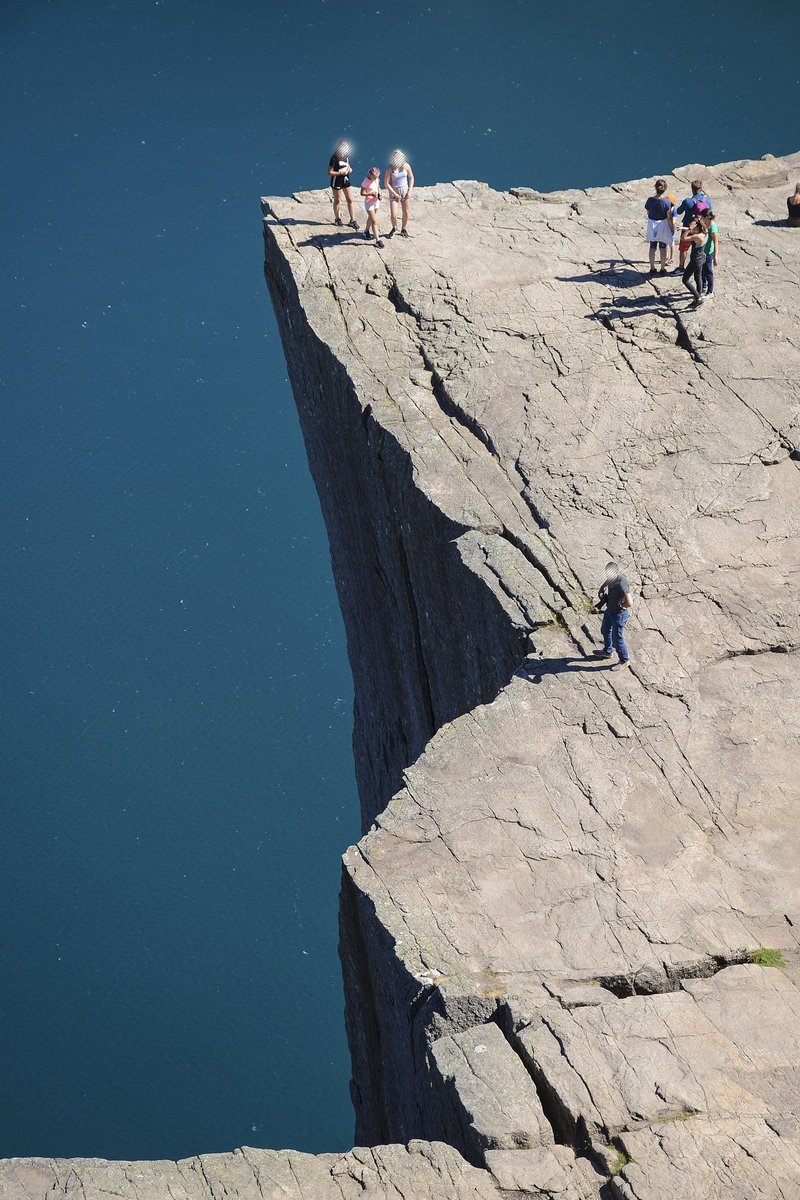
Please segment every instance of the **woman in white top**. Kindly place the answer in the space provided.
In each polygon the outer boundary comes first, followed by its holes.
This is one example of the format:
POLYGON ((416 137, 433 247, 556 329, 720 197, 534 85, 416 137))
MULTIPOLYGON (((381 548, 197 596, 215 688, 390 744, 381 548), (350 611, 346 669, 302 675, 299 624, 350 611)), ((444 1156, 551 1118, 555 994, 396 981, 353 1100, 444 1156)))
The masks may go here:
POLYGON ((387 237, 392 237, 397 230, 398 205, 402 212, 401 236, 409 237, 406 226, 409 218, 410 198, 414 185, 414 177, 410 164, 405 160, 402 150, 396 149, 393 153, 390 163, 385 172, 384 184, 388 191, 390 200, 391 229, 387 237))

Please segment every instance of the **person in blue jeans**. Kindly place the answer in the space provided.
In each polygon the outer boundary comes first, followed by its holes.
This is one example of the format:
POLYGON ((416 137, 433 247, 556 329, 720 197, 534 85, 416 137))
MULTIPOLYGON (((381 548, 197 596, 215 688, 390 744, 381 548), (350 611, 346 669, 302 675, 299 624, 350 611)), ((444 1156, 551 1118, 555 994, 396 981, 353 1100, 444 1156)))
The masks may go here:
POLYGON ((718 253, 719 237, 718 228, 713 211, 709 210, 705 214, 705 222, 707 226, 708 235, 705 247, 705 262, 702 269, 702 289, 707 301, 713 299, 714 287, 714 269, 718 263, 718 253))
POLYGON ((603 639, 603 649, 593 651, 594 656, 603 659, 612 657, 613 650, 617 651, 618 661, 611 670, 627 667, 629 661, 629 657, 623 634, 624 627, 628 619, 633 602, 628 580, 620 570, 617 563, 612 561, 606 564, 603 582, 598 590, 599 604, 606 603, 601 628, 603 639))

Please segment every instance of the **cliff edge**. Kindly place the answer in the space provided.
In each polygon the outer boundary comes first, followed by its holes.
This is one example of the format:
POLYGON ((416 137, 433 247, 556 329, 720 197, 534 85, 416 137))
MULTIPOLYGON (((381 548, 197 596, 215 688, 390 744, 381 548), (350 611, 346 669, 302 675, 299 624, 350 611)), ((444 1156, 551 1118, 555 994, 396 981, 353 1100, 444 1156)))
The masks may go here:
POLYGON ((798 491, 800 456, 800 235, 785 225, 785 198, 800 171, 800 156, 675 170, 667 190, 686 195, 690 178, 703 177, 721 228, 716 298, 697 310, 677 276, 648 275, 642 222, 651 180, 548 195, 521 188, 507 195, 468 181, 415 190, 413 236, 378 249, 359 234, 332 229, 325 192, 265 200, 266 271, 327 525, 356 688, 354 741, 366 836, 344 856, 341 940, 359 1141, 446 1140, 478 1166, 498 1167, 494 1156, 568 1148, 606 1173, 614 1196, 718 1195, 782 1195, 787 1177, 800 1192, 797 953, 800 646, 798 491), (593 600, 606 558, 620 561, 637 598, 628 628, 631 668, 618 673, 590 657, 600 640, 593 600))
POLYGON ((354 747, 365 837, 344 854, 341 939, 358 1140, 372 1148, 322 1156, 249 1149, 172 1164, 8 1159, 0 1163, 0 1194, 13 1200, 65 1197, 171 1200, 535 1196, 574 1200, 767 1200, 800 1196, 800 886, 797 881, 800 718, 798 480, 800 461, 800 231, 785 227, 785 197, 800 174, 800 155, 675 170, 668 190, 685 195, 689 179, 702 176, 721 227, 716 299, 695 311, 677 276, 648 276, 642 229, 651 180, 546 195, 524 187, 504 195, 469 181, 415 189, 411 235, 378 249, 350 230, 333 229, 327 192, 264 199, 265 268, 330 543, 355 685, 354 747), (607 558, 619 560, 634 589, 627 671, 590 657, 600 640, 593 600, 607 558))

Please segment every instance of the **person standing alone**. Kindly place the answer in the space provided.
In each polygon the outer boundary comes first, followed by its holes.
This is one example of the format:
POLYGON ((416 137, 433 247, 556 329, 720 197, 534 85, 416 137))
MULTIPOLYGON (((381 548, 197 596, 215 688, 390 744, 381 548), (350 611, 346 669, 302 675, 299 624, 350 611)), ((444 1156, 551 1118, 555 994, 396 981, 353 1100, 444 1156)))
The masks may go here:
POLYGON ((616 562, 611 561, 606 564, 603 582, 598 590, 599 602, 606 605, 601 627, 603 641, 603 649, 593 651, 594 656, 598 658, 610 658, 614 649, 617 653, 618 661, 611 669, 619 669, 628 665, 629 657, 623 634, 624 627, 628 619, 633 602, 629 583, 616 562))

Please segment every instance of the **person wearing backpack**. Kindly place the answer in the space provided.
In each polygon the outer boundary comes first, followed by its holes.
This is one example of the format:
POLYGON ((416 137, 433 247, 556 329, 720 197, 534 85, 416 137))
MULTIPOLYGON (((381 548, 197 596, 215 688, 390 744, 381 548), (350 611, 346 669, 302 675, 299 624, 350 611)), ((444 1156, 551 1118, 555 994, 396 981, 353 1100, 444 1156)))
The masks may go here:
MULTIPOLYGON (((694 216, 701 216, 712 207, 710 199, 703 190, 703 182, 695 179, 691 184, 692 194, 684 199, 677 209, 677 216, 683 216, 682 226, 689 227, 694 216)), ((684 235, 679 244, 679 265, 673 272, 682 274, 685 268, 686 256, 691 244, 684 235)))

